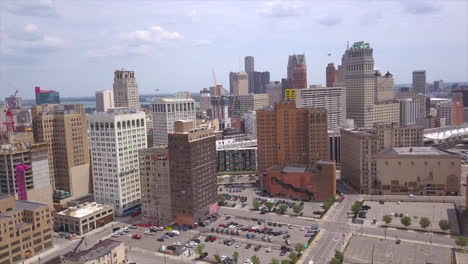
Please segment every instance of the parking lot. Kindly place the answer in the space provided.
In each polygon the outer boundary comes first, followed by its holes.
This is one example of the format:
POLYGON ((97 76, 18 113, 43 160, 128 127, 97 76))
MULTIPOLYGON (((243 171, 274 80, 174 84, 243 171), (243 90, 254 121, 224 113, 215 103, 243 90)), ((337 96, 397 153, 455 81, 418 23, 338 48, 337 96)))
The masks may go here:
POLYGON ((451 251, 449 248, 409 243, 402 241, 398 245, 395 240, 386 240, 361 236, 353 236, 344 253, 344 264, 359 263, 381 263, 404 264, 411 263, 418 264, 429 263, 428 260, 432 263, 451 263, 451 251))
POLYGON ((421 228, 419 222, 422 217, 426 217, 431 221, 431 225, 426 229, 441 231, 438 224, 440 220, 447 219, 451 224, 452 232, 458 233, 458 228, 454 205, 451 203, 435 203, 413 202, 385 202, 384 204, 374 201, 365 201, 365 205, 372 207, 368 211, 367 216, 364 220, 366 224, 370 224, 374 218, 377 220, 377 225, 383 225, 382 217, 387 214, 392 215, 393 219, 390 225, 400 226, 403 227, 401 223, 400 216, 409 216, 413 221, 409 227, 421 228), (394 216, 398 213, 398 217, 394 216))

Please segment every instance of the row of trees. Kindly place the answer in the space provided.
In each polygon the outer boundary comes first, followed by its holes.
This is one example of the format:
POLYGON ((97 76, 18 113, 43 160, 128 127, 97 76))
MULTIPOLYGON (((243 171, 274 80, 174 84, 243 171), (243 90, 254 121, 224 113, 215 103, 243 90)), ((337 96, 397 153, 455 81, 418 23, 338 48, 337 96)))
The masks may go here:
MULTIPOLYGON (((295 204, 292 208, 294 213, 297 214, 299 214, 303 209, 303 205, 299 204, 295 204)), ((287 204, 280 204, 278 209, 279 209, 281 214, 285 214, 287 212, 288 208, 287 204)), ((256 199, 255 198, 252 202, 252 205, 255 210, 259 210, 259 209, 261 205, 260 201, 256 199)), ((271 211, 273 210, 274 204, 273 202, 267 202, 265 205, 268 210, 271 211)))
MULTIPOLYGON (((450 230, 451 226, 448 220, 443 219, 439 221, 439 226, 441 230, 445 231, 450 230)), ((420 227, 424 229, 425 229, 431 225, 431 223, 430 219, 426 217, 422 217, 419 222, 420 227)), ((407 216, 403 216, 400 221, 406 227, 410 226, 412 223, 412 219, 407 216)), ((391 223, 393 219, 394 218, 390 215, 384 215, 382 219, 387 225, 391 223)))

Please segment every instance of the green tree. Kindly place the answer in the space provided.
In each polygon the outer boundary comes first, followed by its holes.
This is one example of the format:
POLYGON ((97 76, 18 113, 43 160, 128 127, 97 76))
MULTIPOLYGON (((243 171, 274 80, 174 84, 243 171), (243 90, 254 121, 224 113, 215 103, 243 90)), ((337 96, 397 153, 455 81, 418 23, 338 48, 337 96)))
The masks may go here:
POLYGON ((333 264, 342 264, 344 260, 344 256, 343 253, 337 250, 335 250, 335 254, 330 263, 333 264))
POLYGON ((251 257, 251 260, 253 264, 260 264, 260 260, 258 256, 255 255, 251 257))
POLYGON ((271 203, 270 201, 266 203, 266 207, 267 207, 269 211, 271 211, 274 205, 272 201, 271 203))
POLYGON ((468 245, 468 238, 464 237, 465 236, 461 236, 457 237, 455 241, 456 245, 460 246, 462 249, 468 245))
POLYGON ((406 216, 401 219, 401 223, 406 227, 410 226, 412 222, 411 218, 407 216, 406 216))
POLYGON ((392 216, 390 215, 384 215, 382 218, 382 219, 387 225, 391 223, 392 221, 392 216))
POLYGON ((289 207, 285 204, 281 204, 279 208, 281 213, 282 214, 286 213, 286 212, 288 208, 289 207))
POLYGON ((441 230, 446 231, 450 229, 451 227, 451 225, 448 220, 443 219, 439 221, 439 226, 441 230))
POLYGON ((270 263, 271 264, 280 264, 280 261, 278 260, 279 259, 273 258, 270 263))
POLYGON ((293 207, 293 211, 295 214, 299 214, 303 209, 303 206, 299 204, 295 204, 293 207))
POLYGON ((325 200, 323 205, 325 210, 329 210, 333 205, 335 201, 334 197, 330 197, 325 200))
POLYGON ((362 209, 362 204, 364 203, 360 201, 356 201, 353 205, 351 209, 354 214, 354 216, 357 216, 362 209))
POLYGON ((195 250, 197 254, 198 254, 200 258, 203 256, 203 251, 205 247, 205 245, 203 244, 199 244, 196 248, 195 250))
POLYGON ((283 259, 282 261, 281 259, 281 264, 291 264, 291 261, 287 259, 283 259))
POLYGON ((288 257, 291 262, 294 263, 298 260, 298 254, 295 252, 291 252, 288 257))
POLYGON ((304 244, 300 243, 297 243, 294 248, 295 248, 295 251, 299 253, 300 252, 302 252, 305 248, 304 244))
POLYGON ((219 200, 218 204, 221 206, 223 206, 225 204, 225 200, 226 200, 225 196, 221 195, 219 195, 219 200))
POLYGON ((253 202, 253 208, 256 210, 258 210, 260 206, 260 202, 256 199, 254 199, 253 202))
POLYGON ((419 222, 421 227, 424 229, 425 229, 431 225, 431 220, 430 222, 429 218, 425 217, 423 217, 419 220, 421 221, 419 222))
POLYGON ((239 253, 240 252, 235 251, 232 256, 236 264, 237 262, 238 264, 239 253))
POLYGON ((221 263, 221 258, 218 254, 214 254, 214 256, 213 256, 215 260, 217 263, 221 263))

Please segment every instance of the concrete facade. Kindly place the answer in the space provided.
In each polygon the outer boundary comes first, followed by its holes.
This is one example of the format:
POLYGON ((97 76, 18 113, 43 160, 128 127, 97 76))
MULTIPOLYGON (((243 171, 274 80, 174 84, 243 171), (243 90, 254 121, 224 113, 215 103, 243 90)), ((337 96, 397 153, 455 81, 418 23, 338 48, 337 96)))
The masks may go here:
POLYGON ((230 101, 231 103, 228 108, 230 113, 234 116, 242 117, 246 113, 249 111, 252 111, 264 108, 269 106, 269 94, 247 94, 249 95, 231 96, 230 101))
POLYGON ((130 109, 140 109, 139 94, 138 86, 136 80, 134 71, 116 70, 114 73, 114 81, 113 88, 115 107, 126 107, 130 109))
POLYGON ((249 93, 248 86, 248 76, 246 72, 241 72, 235 73, 231 72, 230 74, 231 94, 234 95, 246 95, 249 93))
POLYGON ((245 131, 246 136, 251 137, 249 138, 256 139, 257 137, 257 124, 256 111, 249 111, 243 114, 244 121, 245 131))
POLYGON ((408 99, 404 99, 398 100, 400 104, 400 125, 405 126, 412 125, 416 125, 416 121, 420 116, 420 101, 412 99, 413 98, 406 98, 408 99))
POLYGON ((426 89, 427 85, 426 80, 426 71, 424 70, 416 70, 418 71, 413 71, 412 76, 412 85, 413 91, 415 94, 419 94, 426 95, 426 89))
POLYGON ((96 91, 95 95, 96 99, 96 111, 99 112, 105 112, 109 109, 115 107, 114 100, 114 96, 113 91, 109 90, 103 90, 101 91, 96 91))
POLYGON ((54 230, 58 232, 64 232, 82 235, 87 233, 97 228, 101 227, 114 220, 114 215, 113 206, 101 204, 93 203, 88 203, 80 204, 74 207, 70 207, 60 212, 54 213, 54 230))
POLYGON ((238 141, 236 142, 233 138, 228 140, 216 140, 217 160, 217 172, 238 171, 257 171, 257 140, 238 141))
POLYGON ((277 81, 273 81, 266 85, 266 93, 268 94, 269 98, 269 104, 272 105, 273 105, 282 101, 282 86, 281 82, 277 81))
POLYGON ((326 68, 326 87, 334 87, 338 80, 338 72, 336 68, 335 67, 334 63, 329 63, 326 68))

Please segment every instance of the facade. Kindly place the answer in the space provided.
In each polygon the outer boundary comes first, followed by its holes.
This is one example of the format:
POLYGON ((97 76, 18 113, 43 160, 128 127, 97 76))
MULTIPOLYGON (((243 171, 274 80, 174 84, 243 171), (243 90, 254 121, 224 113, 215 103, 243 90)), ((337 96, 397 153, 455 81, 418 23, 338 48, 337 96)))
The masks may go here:
POLYGON ((51 90, 41 90, 41 88, 39 87, 35 87, 35 91, 36 105, 49 104, 60 104, 60 97, 59 92, 58 92, 51 90))
POLYGON ((335 67, 334 63, 329 63, 326 68, 326 87, 334 87, 335 85, 338 80, 338 72, 336 68, 335 67))
POLYGON ((201 92, 200 90, 200 109, 202 112, 206 112, 210 107, 211 109, 211 96, 208 89, 204 88, 201 92))
POLYGON ((0 173, 1 177, 0 186, 0 192, 5 195, 13 196, 19 200, 28 200, 48 205, 52 208, 52 198, 51 173, 49 167, 49 143, 22 143, 20 144, 7 144, 1 145, 0 154, 0 173))
POLYGON ((395 98, 394 85, 394 80, 393 75, 389 72, 382 76, 381 75, 379 71, 376 71, 374 75, 374 87, 375 103, 377 104, 381 103, 394 102, 395 98))
POLYGON ((439 126, 443 127, 444 126, 451 126, 452 124, 452 102, 448 101, 447 101, 437 104, 436 108, 437 110, 437 117, 439 126))
POLYGON ((255 69, 254 64, 254 57, 252 56, 246 56, 244 59, 245 72, 249 73, 250 72, 254 72, 255 69))
POLYGON ((427 95, 426 94, 426 89, 427 85, 426 80, 426 71, 424 70, 416 70, 418 71, 413 71, 412 76, 412 82, 413 92, 417 94, 427 95))
POLYGON ((77 205, 76 207, 70 207, 60 212, 54 213, 54 230, 57 232, 65 232, 79 235, 83 235, 93 230, 103 226, 113 221, 114 219, 114 214, 113 207, 109 205, 99 204, 94 202, 90 203, 86 202, 86 203, 77 205))
POLYGON ((403 194, 428 195, 435 195, 439 196, 448 195, 459 195, 461 191, 460 189, 461 171, 461 162, 459 156, 431 147, 396 147, 382 150, 377 156, 377 181, 379 194, 403 194))
POLYGON ((0 196, 0 224, 3 228, 0 237, 0 263, 20 263, 54 247, 53 236, 51 208, 45 204, 36 203, 25 201, 15 201, 14 197, 10 196, 0 196))
POLYGON ((234 116, 242 117, 246 113, 249 111, 252 111, 264 108, 269 106, 269 94, 247 94, 249 95, 232 96, 230 102, 231 102, 229 112, 234 116))
POLYGON ((192 122, 176 121, 176 131, 169 135, 169 155, 171 159, 170 166, 170 179, 173 214, 175 218, 175 222, 180 226, 195 226, 218 210, 217 176, 216 167, 216 138, 213 129, 204 129, 200 128, 192 129, 192 122))
POLYGON ((142 207, 142 218, 144 222, 160 226, 167 226, 173 221, 171 197, 170 172, 170 161, 169 152, 167 146, 160 146, 152 148, 139 150, 140 164, 142 207))
MULTIPOLYGON (((294 69, 298 67, 302 67, 302 66, 306 67, 306 65, 305 54, 292 54, 294 55, 289 55, 288 59, 287 72, 287 78, 293 80, 294 80, 294 69)), ((305 86, 301 88, 305 88, 307 87, 307 83, 306 86, 305 86)))
POLYGON ((103 90, 101 91, 96 91, 95 95, 96 97, 96 111, 99 112, 105 112, 109 109, 115 107, 114 100, 114 96, 113 91, 109 90, 103 90))
POLYGON ((227 140, 220 140, 216 141, 217 159, 217 169, 218 173, 220 172, 239 171, 257 171, 257 140, 240 141, 236 141, 232 139, 227 140))
POLYGON ((296 108, 315 108, 319 107, 327 109, 328 121, 328 131, 335 131, 339 130, 342 126, 346 118, 346 108, 345 87, 330 87, 312 86, 309 88, 296 90, 296 108))
POLYGON ((341 177, 356 188, 361 194, 371 194, 378 193, 377 171, 376 164, 376 157, 379 152, 385 148, 398 147, 419 147, 423 145, 423 128, 416 126, 408 126, 404 127, 400 126, 396 123, 389 123, 385 124, 376 124, 373 128, 352 130, 341 130, 341 177))
POLYGON ((267 169, 264 176, 265 180, 264 190, 274 196, 281 197, 294 198, 304 200, 316 200, 323 201, 330 197, 335 197, 336 193, 336 168, 334 162, 323 161, 319 161, 312 166, 309 166, 297 164, 285 165, 277 165, 267 169))
MULTIPOLYGON (((274 108, 257 111, 258 170, 260 175, 264 170, 275 165, 297 164, 296 163, 309 165, 321 160, 326 160, 328 156, 327 112, 325 108, 297 108, 294 102, 277 103, 274 108)), ((263 184, 262 179, 259 180, 263 184)))
POLYGON ((433 82, 434 90, 435 92, 439 92, 443 90, 444 88, 444 81, 442 80, 437 80, 439 81, 435 81, 433 82))
POLYGON ((269 103, 270 105, 274 105, 274 104, 282 101, 282 86, 281 82, 277 81, 273 81, 266 85, 266 93, 268 94, 269 98, 269 103))
POLYGON ((99 242, 90 248, 73 254, 67 259, 62 262, 64 264, 123 264, 127 263, 127 257, 124 242, 114 240, 110 239, 106 239, 99 242))
POLYGON ((400 106, 400 125, 405 126, 412 125, 416 125, 416 121, 420 116, 420 101, 416 100, 414 100, 411 98, 406 98, 408 99, 403 99, 399 100, 400 106))
POLYGON ((453 93, 452 96, 452 114, 451 121, 452 125, 460 125, 464 123, 464 107, 463 94, 461 93, 453 93))
POLYGON ((256 128, 257 124, 256 111, 249 111, 245 113, 244 112, 243 119, 244 117, 245 132, 246 136, 252 138, 252 139, 256 139, 257 137, 257 130, 256 128))
POLYGON ((341 138, 340 131, 333 131, 328 133, 328 148, 329 156, 327 160, 334 161, 338 169, 340 167, 341 161, 341 138))
POLYGON ((113 205, 116 215, 123 216, 130 214, 134 211, 139 209, 141 199, 139 162, 138 151, 147 148, 146 134, 145 113, 126 108, 115 108, 101 113, 97 113, 89 116, 89 135, 91 144, 92 170, 95 202, 113 205))
POLYGON ((268 71, 262 72, 252 71, 254 72, 248 72, 248 82, 249 88, 248 92, 250 93, 261 94, 265 94, 266 92, 266 86, 270 81, 270 74, 268 71))
POLYGON ((140 109, 139 95, 138 86, 136 80, 134 71, 128 71, 121 69, 123 70, 116 70, 114 73, 114 82, 113 87, 114 99, 115 107, 126 107, 130 109, 140 109))
POLYGON ((246 72, 236 72, 238 73, 231 72, 229 76, 230 78, 230 91, 232 95, 246 95, 249 93, 248 86, 248 76, 246 72))
POLYGON ((159 98, 155 99, 152 105, 153 120, 153 124, 154 146, 161 145, 168 145, 168 134, 173 133, 174 131, 174 122, 178 120, 188 120, 192 121, 195 126, 196 118, 195 100, 189 97, 179 96, 173 98, 159 98))
POLYGON ((284 101, 295 101, 297 96, 297 89, 288 89, 284 90, 284 101))
POLYGON ((49 169, 52 176, 50 180, 52 187, 56 190, 68 192, 72 198, 77 198, 89 194, 90 162, 87 123, 87 117, 82 104, 75 104, 71 105, 39 105, 32 108, 33 129, 35 142, 45 142, 49 144, 49 169))
POLYGON ((212 96, 211 99, 211 118, 214 119, 218 119, 219 123, 219 127, 216 127, 216 129, 221 130, 227 129, 231 128, 231 120, 230 116, 234 115, 233 114, 232 111, 234 110, 229 111, 229 106, 231 106, 234 99, 238 97, 234 96, 212 96))

